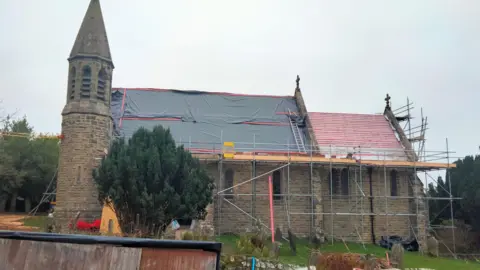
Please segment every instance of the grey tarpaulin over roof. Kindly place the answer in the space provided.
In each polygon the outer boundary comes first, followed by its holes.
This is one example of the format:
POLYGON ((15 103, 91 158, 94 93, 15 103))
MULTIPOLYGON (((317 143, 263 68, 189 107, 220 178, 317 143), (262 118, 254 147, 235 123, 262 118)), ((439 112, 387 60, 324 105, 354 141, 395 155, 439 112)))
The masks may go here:
POLYGON ((182 143, 194 153, 194 149, 213 150, 221 150, 223 141, 235 141, 235 151, 250 151, 254 149, 266 151, 297 151, 287 112, 299 112, 294 98, 286 96, 263 96, 243 95, 210 92, 128 88, 124 94, 124 88, 118 88, 113 90, 111 108, 117 134, 122 137, 129 138, 139 127, 152 128, 158 124, 170 129, 173 136, 177 143, 182 143), (287 144, 292 144, 288 149, 287 144))

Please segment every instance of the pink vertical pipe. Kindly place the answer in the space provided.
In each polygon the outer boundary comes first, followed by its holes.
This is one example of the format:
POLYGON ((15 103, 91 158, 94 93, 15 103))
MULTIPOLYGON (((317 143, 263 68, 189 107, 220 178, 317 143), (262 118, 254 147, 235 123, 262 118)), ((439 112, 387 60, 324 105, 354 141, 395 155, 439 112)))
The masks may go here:
POLYGON ((270 210, 270 223, 271 229, 272 243, 275 241, 274 236, 275 231, 274 226, 274 219, 273 200, 273 187, 272 176, 270 175, 268 179, 269 181, 269 192, 270 210))

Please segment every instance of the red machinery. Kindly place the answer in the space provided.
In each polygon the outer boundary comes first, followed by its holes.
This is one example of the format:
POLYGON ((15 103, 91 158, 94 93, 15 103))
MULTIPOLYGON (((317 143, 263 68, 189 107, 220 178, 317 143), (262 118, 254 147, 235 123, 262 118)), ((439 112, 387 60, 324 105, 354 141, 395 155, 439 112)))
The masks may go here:
MULTIPOLYGON (((102 219, 97 219, 90 223, 82 220, 78 220, 76 224, 76 230, 83 231, 88 231, 97 232, 100 230, 101 220, 102 219)), ((72 228, 72 224, 70 224, 69 226, 71 230, 72 228)))

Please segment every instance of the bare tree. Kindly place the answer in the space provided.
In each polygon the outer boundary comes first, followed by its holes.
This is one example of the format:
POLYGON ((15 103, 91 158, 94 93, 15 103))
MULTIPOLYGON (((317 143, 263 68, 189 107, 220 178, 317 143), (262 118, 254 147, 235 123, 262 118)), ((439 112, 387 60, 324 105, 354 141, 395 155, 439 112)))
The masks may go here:
MULTIPOLYGON (((7 129, 8 124, 11 123, 12 119, 17 115, 18 111, 18 110, 12 113, 8 113, 5 109, 3 105, 3 101, 1 99, 0 101, 0 134, 1 132, 5 132, 9 131, 7 129)), ((1 137, 1 133, 0 135, 1 137)))

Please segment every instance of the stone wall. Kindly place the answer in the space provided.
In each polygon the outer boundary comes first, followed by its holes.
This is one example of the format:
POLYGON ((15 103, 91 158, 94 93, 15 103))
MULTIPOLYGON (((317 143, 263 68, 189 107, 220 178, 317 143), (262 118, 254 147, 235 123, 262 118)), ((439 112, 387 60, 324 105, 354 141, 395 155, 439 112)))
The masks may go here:
MULTIPOLYGON (((368 171, 364 170, 361 175, 358 167, 350 168, 349 192, 348 196, 337 195, 330 197, 329 167, 324 165, 313 165, 312 169, 306 164, 293 164, 288 167, 281 168, 281 185, 282 193, 287 195, 288 185, 288 173, 290 177, 290 200, 287 206, 288 197, 286 196, 274 201, 275 226, 286 232, 288 228, 288 218, 286 211, 289 205, 291 230, 298 235, 307 236, 312 233, 312 228, 320 227, 329 235, 351 241, 372 242, 370 211, 370 188, 368 171), (312 201, 311 192, 312 188, 314 200, 312 201), (312 179, 310 180, 310 171, 312 171, 312 179), (364 193, 363 197, 360 186, 364 193), (330 213, 341 213, 334 215, 330 213)), ((253 181, 235 187, 233 194, 219 196, 215 201, 215 210, 214 221, 217 234, 234 233, 244 232, 253 225, 253 217, 257 218, 268 227, 270 220, 268 192, 268 177, 264 176, 253 181), (227 198, 233 205, 222 199, 227 198)), ((412 235, 411 217, 406 215, 392 215, 392 213, 406 214, 411 212, 413 200, 406 198, 390 198, 390 169, 376 168, 372 172, 373 210, 375 214, 372 222, 377 243, 384 234, 406 236, 412 235), (383 181, 386 172, 387 181, 383 181), (391 214, 386 217, 385 213, 391 214)), ((221 165, 223 174, 228 169, 234 169, 234 185, 250 180, 253 175, 261 175, 282 165, 283 164, 258 164, 254 167, 252 163, 236 164, 225 162, 221 165)), ((407 171, 398 170, 397 177, 397 196, 402 197, 412 196, 407 171)), ((225 182, 220 181, 219 164, 208 164, 210 174, 215 178, 218 190, 225 190, 225 182)))
MULTIPOLYGON (((215 216, 216 232, 220 234, 229 233, 239 233, 244 232, 254 224, 253 216, 269 227, 270 223, 270 219, 268 189, 268 176, 264 176, 257 179, 235 187, 233 194, 227 194, 219 195, 215 201, 215 216), (224 198, 232 203, 226 202, 224 198)), ((303 214, 291 215, 290 220, 291 227, 294 232, 300 235, 309 235, 312 222, 312 216, 307 213, 312 213, 312 203, 310 193, 310 171, 308 165, 291 165, 289 169, 286 167, 279 169, 281 176, 281 184, 282 196, 278 199, 274 199, 274 208, 275 226, 286 232, 288 228, 288 218, 286 214, 286 207, 290 206, 290 212, 303 214), (300 194, 303 196, 291 196, 289 205, 287 202, 289 198, 282 195, 286 194, 289 188, 291 194, 300 194), (288 175, 290 175, 290 187, 288 188, 288 175)), ((223 173, 229 169, 234 169, 234 185, 250 180, 255 175, 261 175, 285 164, 257 164, 253 167, 252 163, 238 164, 225 162, 221 165, 223 173)), ((216 164, 209 165, 209 172, 215 179, 218 191, 225 189, 225 184, 220 181, 220 173, 216 164)))
POLYGON ((82 211, 82 216, 95 216, 99 217, 101 212, 101 207, 98 201, 97 190, 92 178, 92 170, 100 162, 94 158, 103 156, 104 150, 109 148, 110 132, 112 123, 111 118, 107 116, 93 115, 77 113, 63 115, 62 126, 62 134, 65 136, 61 143, 58 175, 56 197, 57 206, 56 211, 60 223, 65 223, 78 211, 82 211))
MULTIPOLYGON (((324 227, 327 234, 332 235, 338 238, 343 238, 350 241, 359 241, 372 242, 371 215, 371 207, 370 196, 372 196, 373 210, 373 229, 375 236, 375 241, 378 242, 381 236, 388 235, 393 235, 406 236, 410 235, 410 218, 406 215, 391 215, 394 214, 404 214, 409 213, 412 199, 391 197, 391 186, 390 175, 391 169, 376 168, 372 170, 372 193, 370 193, 370 179, 368 170, 364 170, 360 173, 359 167, 350 168, 349 196, 339 195, 330 195, 330 186, 329 171, 326 167, 321 173, 323 181, 323 207, 325 211, 324 220, 325 224, 324 227), (334 215, 329 213, 343 213, 334 215), (346 213, 354 213, 352 216, 346 213), (332 229, 332 220, 333 222, 333 232, 332 229)), ((397 176, 397 197, 405 197, 409 196, 409 184, 406 172, 398 171, 397 176)))
POLYGON ((82 56, 70 59, 66 103, 62 113, 62 133, 64 137, 61 142, 57 181, 55 218, 59 227, 64 230, 70 221, 79 210, 82 219, 87 220, 101 217, 101 207, 98 201, 97 189, 92 176, 92 171, 99 163, 101 158, 109 148, 113 127, 110 105, 111 99, 111 86, 113 67, 111 61, 103 60, 93 57, 82 56))

